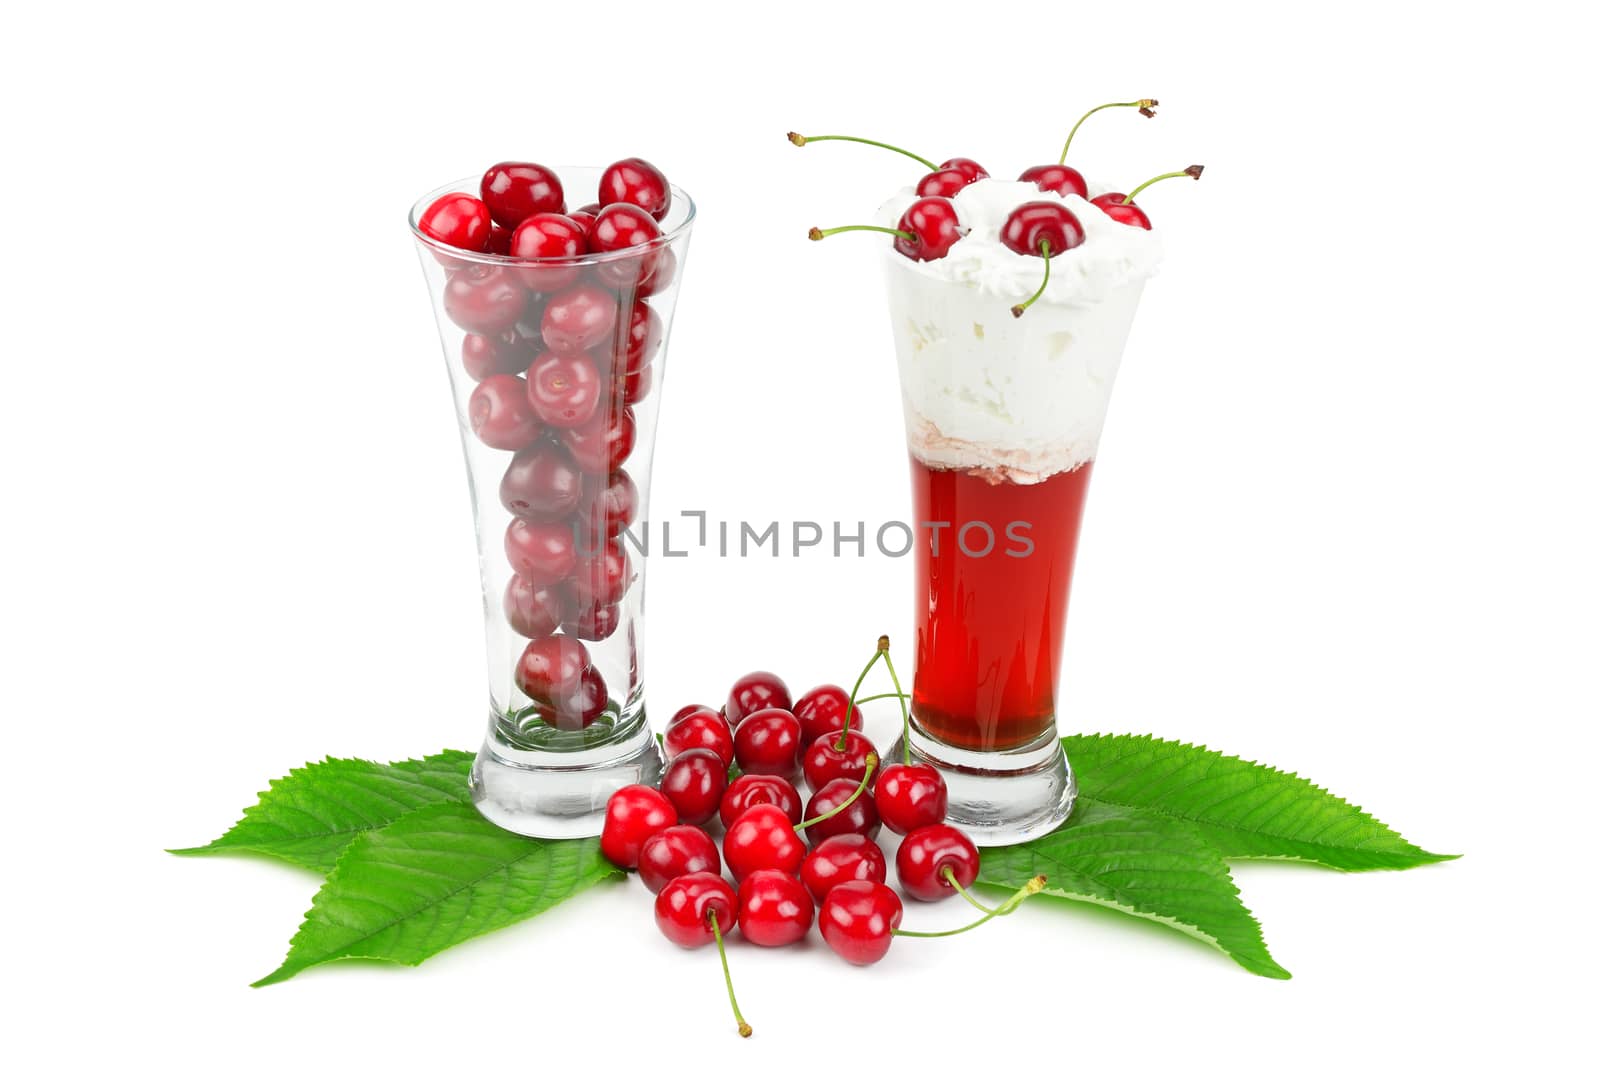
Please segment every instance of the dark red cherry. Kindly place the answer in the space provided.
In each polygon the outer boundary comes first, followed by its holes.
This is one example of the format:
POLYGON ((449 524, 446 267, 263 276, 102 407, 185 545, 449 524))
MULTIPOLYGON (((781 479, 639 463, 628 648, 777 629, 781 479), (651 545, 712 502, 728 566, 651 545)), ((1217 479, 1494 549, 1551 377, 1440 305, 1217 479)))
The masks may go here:
POLYGON ((616 161, 604 171, 599 184, 599 204, 605 206, 620 203, 633 205, 643 209, 655 220, 660 220, 667 214, 671 203, 671 188, 664 174, 657 168, 641 158, 634 157, 616 161))
POLYGON ((586 242, 593 229, 593 225, 597 217, 597 212, 592 212, 585 210, 575 210, 567 213, 567 217, 574 221, 582 230, 586 242))
POLYGON ((692 749, 702 749, 712 751, 724 765, 731 764, 734 758, 733 738, 726 722, 718 713, 704 706, 689 706, 697 710, 680 719, 675 719, 668 727, 663 736, 664 749, 669 759, 692 749))
POLYGON ((575 692, 584 672, 590 665, 590 657, 582 643, 566 635, 555 635, 530 641, 519 658, 515 671, 515 682, 520 690, 537 701, 552 701, 561 696, 575 692))
POLYGON ((593 601, 602 604, 614 604, 622 601, 635 575, 626 551, 618 539, 608 539, 599 545, 586 545, 578 558, 569 584, 575 599, 580 603, 593 601))
POLYGON ((773 869, 795 874, 801 869, 806 849, 786 812, 776 805, 758 804, 748 808, 727 828, 723 843, 723 854, 729 870, 737 881, 753 872, 764 869, 773 869))
POLYGON ((562 430, 559 436, 580 469, 587 473, 602 474, 619 469, 632 452, 636 436, 636 421, 631 409, 625 408, 619 413, 606 406, 602 406, 595 416, 584 424, 562 430))
POLYGON ((452 273, 445 285, 442 304, 449 318, 466 331, 483 334, 497 334, 508 330, 516 324, 529 294, 509 268, 479 263, 469 263, 452 273))
POLYGON ((716 929, 725 937, 737 925, 740 903, 737 893, 732 886, 719 876, 708 872, 698 872, 677 877, 667 883, 655 900, 655 911, 657 926, 669 940, 683 948, 695 948, 715 942, 710 916, 715 915, 716 929))
POLYGON ((1050 257, 1054 257, 1083 243, 1086 234, 1077 217, 1060 201, 1030 201, 1019 206, 1010 213, 1001 229, 1000 236, 1002 243, 1019 255, 1042 256, 1046 241, 1050 257))
POLYGON ((571 693, 558 695, 546 701, 536 701, 535 706, 541 719, 549 726, 562 730, 578 730, 588 727, 601 717, 607 709, 608 693, 603 678, 597 668, 591 665, 581 672, 578 684, 571 693))
POLYGON ((515 572, 541 585, 554 585, 572 573, 577 563, 576 547, 571 526, 564 523, 531 523, 522 519, 513 519, 508 526, 504 540, 504 547, 507 558, 515 572))
POLYGON ((621 787, 612 795, 607 804, 600 840, 601 853, 620 868, 631 869, 638 865, 641 848, 653 835, 678 823, 677 812, 663 794, 651 787, 635 784, 621 787))
POLYGON ((721 714, 709 706, 696 703, 680 707, 668 720, 668 727, 672 726, 696 714, 703 713, 721 714))
POLYGON ((883 883, 887 876, 887 865, 883 852, 875 842, 864 835, 847 833, 829 837, 814 846, 802 866, 800 878, 816 902, 821 903, 832 888, 843 882, 859 880, 883 883))
POLYGON ((512 230, 499 226, 493 226, 486 250, 490 254, 502 256, 510 256, 512 230))
MULTIPOLYGON (((588 251, 588 244, 582 227, 575 221, 562 214, 542 212, 530 216, 517 227, 512 237, 509 255, 522 260, 570 260, 588 251)), ((580 265, 568 262, 520 265, 515 268, 519 280, 529 289, 543 293, 552 293, 571 285, 580 276, 580 265)))
POLYGON ((779 776, 755 774, 741 774, 725 790, 720 807, 720 816, 724 827, 730 827, 748 809, 757 805, 772 805, 780 808, 791 824, 799 822, 802 814, 802 805, 799 793, 789 781, 779 776))
POLYGON ((799 772, 800 724, 792 713, 784 709, 770 708, 750 713, 741 719, 734 734, 735 759, 740 769, 751 774, 774 775, 786 778, 795 778, 799 772))
POLYGON ((948 808, 948 790, 943 776, 932 766, 922 764, 912 765, 897 764, 882 769, 877 779, 874 794, 878 812, 883 824, 895 833, 904 835, 919 828, 944 822, 948 808))
POLYGON ((860 784, 844 779, 836 779, 817 790, 808 801, 805 811, 805 821, 819 817, 826 817, 804 829, 807 840, 815 845, 837 835, 858 834, 869 839, 875 838, 880 826, 880 821, 870 788, 850 802, 849 798, 860 784))
POLYGON ((616 298, 607 290, 591 285, 579 285, 550 297, 545 306, 541 327, 541 335, 546 345, 553 350, 568 352, 580 352, 610 338, 617 316, 616 298))
POLYGON ((736 727, 745 716, 753 712, 768 708, 792 709, 792 701, 788 688, 778 676, 768 671, 753 671, 739 678, 731 687, 724 711, 730 723, 736 727))
POLYGON ((954 169, 931 171, 916 184, 915 191, 918 197, 933 197, 952 198, 972 181, 963 173, 954 169))
MULTIPOLYGON (((845 726, 846 709, 849 705, 849 695, 843 688, 825 683, 808 691, 795 701, 793 711, 800 724, 802 754, 821 734, 842 730, 845 726)), ((863 720, 859 707, 850 707, 850 727, 852 731, 860 730, 863 720)))
POLYGON ((661 345, 663 334, 663 326, 659 315, 644 301, 636 300, 631 311, 628 333, 625 344, 625 356, 621 372, 628 375, 637 374, 649 363, 661 345))
POLYGON ((825 942, 841 957, 852 964, 867 965, 882 959, 888 951, 893 935, 903 918, 903 907, 897 894, 883 883, 861 880, 841 883, 830 890, 819 909, 818 925, 825 942))
POLYGON ((653 259, 654 271, 634 288, 635 298, 643 299, 660 292, 668 287, 674 281, 677 271, 677 256, 671 247, 661 247, 655 250, 653 259))
POLYGON ((663 770, 660 790, 673 804, 682 823, 700 826, 716 816, 727 781, 727 765, 711 749, 697 748, 684 751, 669 761, 663 770))
POLYGON ((468 401, 468 421, 477 437, 490 447, 512 451, 524 449, 533 444, 539 437, 542 427, 528 400, 526 381, 519 376, 507 374, 495 374, 487 377, 475 387, 468 401))
POLYGON ((577 601, 569 596, 569 606, 561 621, 561 627, 567 634, 588 642, 602 641, 614 634, 619 626, 624 611, 620 604, 607 604, 591 600, 577 601))
POLYGON ((810 929, 815 911, 813 900, 799 879, 792 874, 780 871, 762 870, 748 875, 739 885, 740 913, 739 923, 745 939, 753 944, 769 947, 789 945, 804 940, 810 929))
POLYGON ((535 414, 548 425, 559 428, 575 427, 586 423, 595 416, 606 388, 605 380, 593 362, 582 351, 551 351, 538 356, 528 368, 527 388, 529 401, 535 414))
POLYGON ((619 253, 639 250, 634 254, 603 259, 595 264, 595 274, 604 284, 617 288, 633 287, 656 270, 656 257, 654 248, 645 248, 661 236, 660 228, 645 210, 627 203, 614 203, 601 210, 589 235, 589 248, 596 253, 619 253))
POLYGON ((695 826, 679 825, 659 831, 646 840, 640 850, 637 865, 639 874, 645 886, 654 894, 659 894, 671 880, 680 876, 702 872, 720 876, 721 860, 714 842, 706 832, 695 826))
POLYGON ((989 173, 979 164, 970 158, 960 157, 953 157, 940 164, 939 170, 953 170, 963 175, 967 180, 969 184, 989 177, 989 173))
POLYGON ((491 236, 490 211, 482 201, 466 193, 449 193, 438 198, 424 210, 418 222, 418 229, 429 238, 447 245, 469 251, 482 252, 488 249, 491 236))
MULTIPOLYGON (((612 471, 603 485, 593 491, 580 506, 580 512, 593 535, 616 538, 637 518, 639 503, 638 487, 625 471, 612 471)), ((590 483, 599 483, 601 479, 595 478, 590 483)))
POLYGON ((1073 167, 1063 164, 1048 164, 1029 167, 1021 173, 1017 181, 1033 183, 1040 191, 1055 193, 1063 196, 1069 194, 1088 198, 1088 185, 1081 173, 1073 167))
POLYGON ((516 517, 538 522, 554 521, 567 515, 578 505, 583 489, 582 477, 577 467, 565 453, 551 443, 541 442, 518 452, 506 469, 500 485, 500 499, 506 510, 516 517))
POLYGON ((902 890, 911 897, 925 901, 936 901, 955 895, 956 891, 947 880, 944 873, 948 871, 963 887, 970 887, 976 879, 980 865, 979 853, 971 840, 960 831, 946 824, 937 824, 916 829, 905 837, 896 853, 896 873, 902 890))
POLYGON ((928 261, 944 258, 966 231, 960 221, 953 202, 945 198, 928 196, 916 199, 900 218, 895 228, 913 235, 911 239, 896 237, 893 246, 903 255, 915 260, 928 261))
POLYGON ((563 596, 556 588, 536 585, 521 575, 513 575, 507 585, 503 598, 503 610, 509 624, 518 634, 531 639, 548 637, 560 626, 567 609, 563 596))
POLYGON ((858 731, 852 730, 847 735, 842 731, 832 731, 818 737, 806 750, 802 758, 802 771, 808 785, 815 791, 837 779, 845 779, 853 783, 859 782, 866 771, 868 755, 878 755, 870 740, 858 731), (835 747, 844 738, 844 748, 842 752, 835 747))
POLYGON ((632 405, 638 404, 649 394, 653 379, 653 367, 647 366, 636 373, 625 376, 623 380, 622 400, 625 404, 632 405))
POLYGON ((1142 228, 1148 230, 1152 228, 1149 218, 1138 205, 1131 202, 1124 204, 1125 194, 1115 192, 1103 194, 1094 198, 1090 201, 1112 219, 1122 224, 1142 228))
POLYGON ((526 371, 534 354, 514 333, 491 336, 472 333, 463 336, 461 355, 463 367, 474 381, 480 381, 494 374, 516 375, 526 371))
POLYGON ((514 229, 527 218, 537 213, 560 213, 565 210, 563 189, 560 180, 552 170, 539 164, 522 162, 501 162, 486 170, 480 182, 480 193, 494 221, 503 227, 514 229))

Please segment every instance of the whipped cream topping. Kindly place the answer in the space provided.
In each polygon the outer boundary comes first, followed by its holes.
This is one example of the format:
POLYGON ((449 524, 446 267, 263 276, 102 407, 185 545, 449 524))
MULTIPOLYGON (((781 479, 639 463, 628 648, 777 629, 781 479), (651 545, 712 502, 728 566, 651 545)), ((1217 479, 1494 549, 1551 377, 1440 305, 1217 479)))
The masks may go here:
MULTIPOLYGON (((965 187, 953 200, 966 233, 943 259, 922 262, 887 253, 890 304, 911 452, 930 467, 975 469, 988 479, 1034 483, 1094 459, 1114 380, 1144 281, 1155 272, 1161 256, 1160 238, 1153 232, 1115 222, 1084 198, 1043 192, 1031 183, 985 179, 965 187), (1044 274, 1043 258, 1016 254, 998 240, 1008 213, 1024 202, 1060 198, 1084 226, 1085 242, 1050 259, 1051 279, 1043 295, 1018 319, 1009 309, 1035 292, 1044 274)), ((879 223, 892 227, 916 195, 907 188, 880 208, 879 223)))

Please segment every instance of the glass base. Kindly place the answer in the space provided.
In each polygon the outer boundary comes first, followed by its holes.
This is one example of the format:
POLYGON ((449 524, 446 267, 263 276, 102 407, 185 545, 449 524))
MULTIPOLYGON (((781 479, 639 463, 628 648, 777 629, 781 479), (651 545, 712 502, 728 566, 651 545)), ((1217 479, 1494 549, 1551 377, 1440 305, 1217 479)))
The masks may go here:
POLYGON ((475 807, 489 821, 518 835, 547 839, 570 839, 597 836, 601 832, 606 804, 617 788, 638 783, 657 785, 662 769, 662 756, 646 719, 638 718, 638 729, 602 748, 562 753, 513 748, 503 743, 493 729, 474 763, 469 782, 475 807))
MULTIPOLYGON (((947 822, 959 828, 979 846, 1009 845, 1035 840, 1066 823, 1077 797, 1077 783, 1055 732, 1020 749, 984 753, 946 745, 928 735, 912 720, 910 742, 911 761, 935 766, 945 778, 949 796, 947 822)), ((899 739, 891 749, 883 751, 886 760, 899 762, 905 749, 899 739)))

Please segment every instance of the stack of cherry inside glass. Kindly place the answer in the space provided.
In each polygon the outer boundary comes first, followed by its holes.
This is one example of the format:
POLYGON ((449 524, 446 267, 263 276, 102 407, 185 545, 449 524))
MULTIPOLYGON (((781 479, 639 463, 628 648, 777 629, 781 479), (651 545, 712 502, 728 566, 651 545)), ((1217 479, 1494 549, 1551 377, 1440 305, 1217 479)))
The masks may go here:
POLYGON ((625 468, 637 434, 634 407, 652 390, 653 359, 663 340, 663 322, 650 300, 673 281, 677 262, 658 225, 672 203, 671 187, 660 171, 641 159, 625 159, 604 170, 594 203, 569 211, 561 179, 550 169, 534 163, 498 163, 483 175, 479 195, 449 193, 428 206, 418 224, 425 236, 472 256, 436 255, 448 274, 443 296, 444 311, 465 333, 461 353, 464 370, 477 383, 467 403, 466 419, 482 444, 509 454, 499 489, 501 503, 510 516, 503 547, 513 574, 504 593, 503 610, 511 629, 528 641, 515 666, 515 682, 542 721, 564 731, 586 728, 606 711, 611 696, 587 646, 615 634, 624 615, 621 605, 635 574, 622 533, 637 517, 640 492, 625 468))

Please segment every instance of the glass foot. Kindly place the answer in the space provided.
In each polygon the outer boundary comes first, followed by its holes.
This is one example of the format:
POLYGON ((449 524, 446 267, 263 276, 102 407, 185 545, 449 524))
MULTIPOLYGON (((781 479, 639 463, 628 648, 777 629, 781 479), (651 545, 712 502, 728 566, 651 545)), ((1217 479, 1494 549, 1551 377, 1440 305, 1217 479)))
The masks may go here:
POLYGON ((492 733, 476 758, 469 781, 474 805, 483 816, 496 825, 523 836, 547 839, 570 839, 597 836, 602 830, 605 808, 613 792, 624 786, 639 783, 656 786, 662 770, 662 756, 647 723, 642 720, 637 736, 602 749, 561 754, 520 750, 503 745, 492 733))
MULTIPOLYGON (((1066 823, 1077 797, 1077 784, 1055 732, 1021 749, 997 752, 979 752, 945 745, 922 732, 913 719, 910 738, 910 761, 935 766, 945 778, 949 794, 947 822, 963 831, 979 846, 1009 845, 1035 840, 1066 823)), ((902 762, 904 747, 900 740, 883 754, 889 762, 902 762)))

